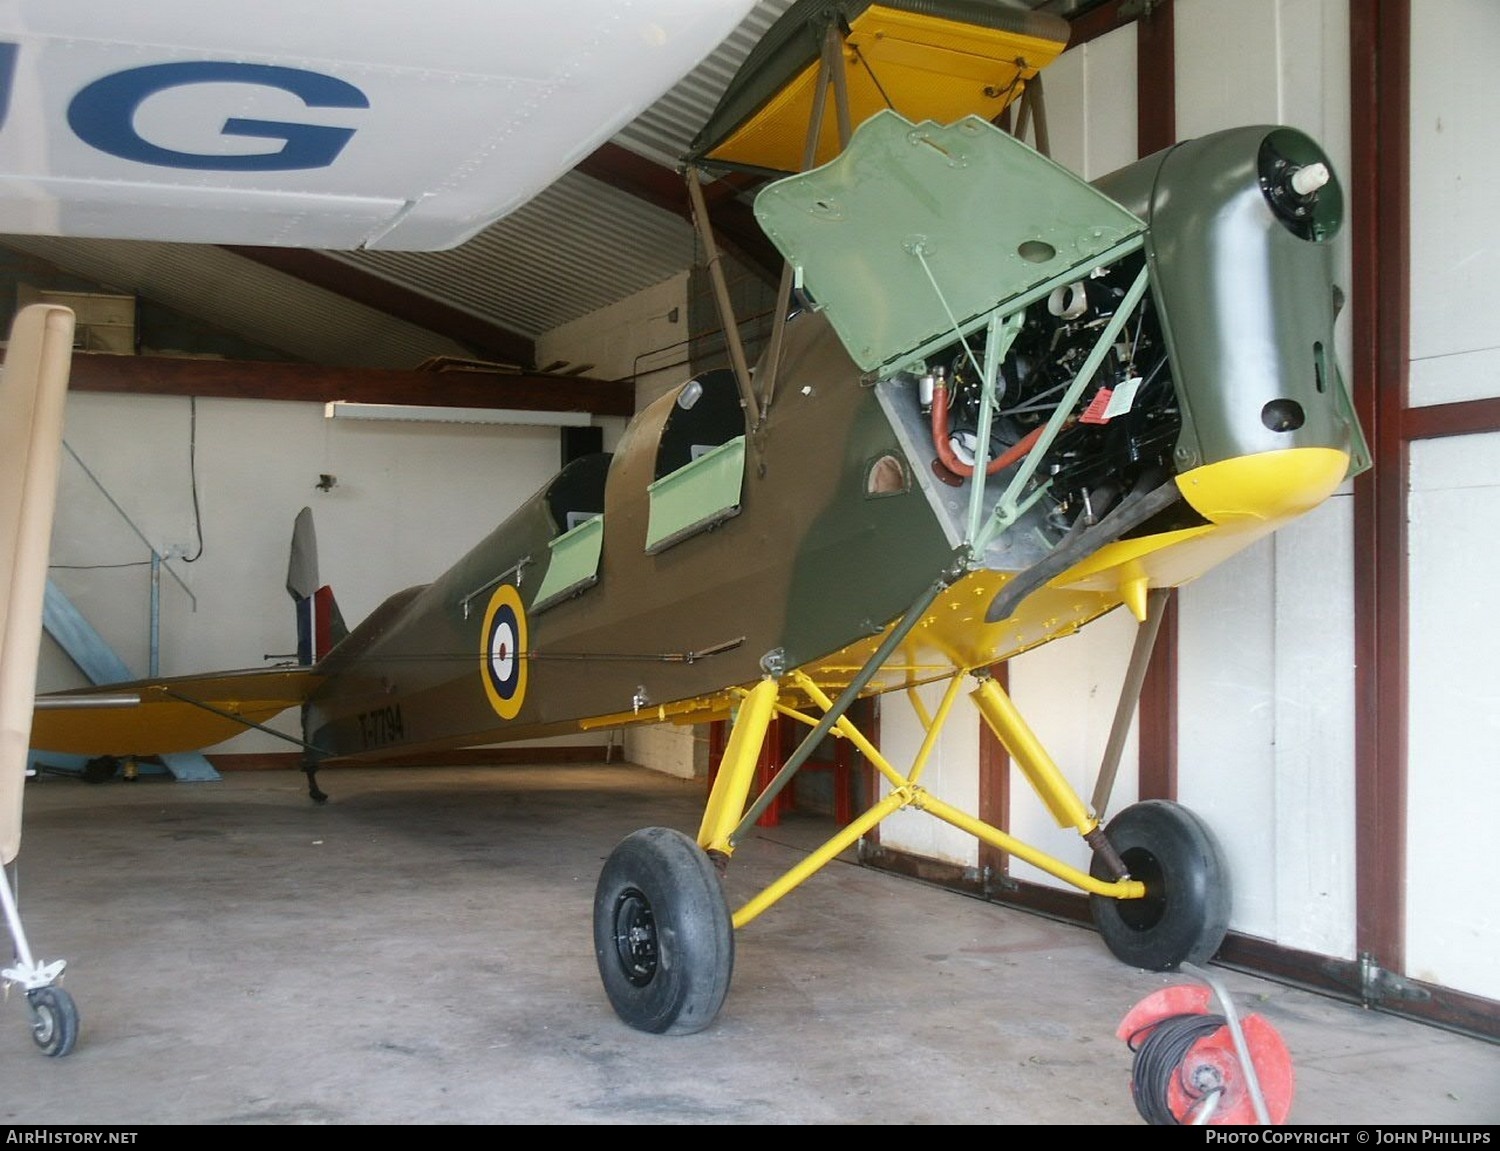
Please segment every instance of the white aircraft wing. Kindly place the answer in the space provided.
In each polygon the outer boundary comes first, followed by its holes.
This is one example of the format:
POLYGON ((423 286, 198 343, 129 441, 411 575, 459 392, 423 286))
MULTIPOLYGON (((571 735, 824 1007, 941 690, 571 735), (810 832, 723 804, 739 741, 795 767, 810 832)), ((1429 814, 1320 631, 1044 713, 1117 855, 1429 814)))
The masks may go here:
POLYGON ((727 36, 751 7, 751 0, 427 0, 422 4, 384 0, 159 0, 131 5, 90 0, 0 0, 0 232, 300 247, 432 250, 452 247, 527 201, 661 96, 727 36))

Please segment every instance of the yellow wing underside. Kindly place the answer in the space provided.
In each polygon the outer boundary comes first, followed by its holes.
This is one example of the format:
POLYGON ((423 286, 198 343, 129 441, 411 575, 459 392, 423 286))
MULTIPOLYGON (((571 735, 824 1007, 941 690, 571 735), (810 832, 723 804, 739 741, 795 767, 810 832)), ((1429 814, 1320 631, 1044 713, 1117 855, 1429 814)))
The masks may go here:
MULTIPOLYGON (((1062 51, 1065 43, 875 5, 854 19, 844 45, 851 122, 858 125, 879 109, 893 107, 909 119, 950 123, 971 114, 993 119, 1021 94, 1026 83, 1062 51)), ((814 61, 785 83, 765 106, 708 153, 712 159, 782 171, 799 171, 818 87, 818 61, 814 61)), ((830 114, 822 127, 815 165, 831 160, 839 151, 838 125, 830 114)))

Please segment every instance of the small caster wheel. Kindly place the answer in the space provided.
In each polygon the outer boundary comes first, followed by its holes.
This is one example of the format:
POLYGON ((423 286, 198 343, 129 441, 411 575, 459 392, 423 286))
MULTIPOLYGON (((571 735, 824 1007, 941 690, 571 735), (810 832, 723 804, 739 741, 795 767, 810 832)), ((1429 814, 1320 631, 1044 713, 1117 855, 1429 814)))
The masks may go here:
POLYGON ((28 991, 27 996, 33 1017, 32 1038, 42 1053, 50 1057, 66 1056, 74 1048, 79 1028, 79 1018, 76 1006, 70 994, 59 986, 48 986, 28 991))

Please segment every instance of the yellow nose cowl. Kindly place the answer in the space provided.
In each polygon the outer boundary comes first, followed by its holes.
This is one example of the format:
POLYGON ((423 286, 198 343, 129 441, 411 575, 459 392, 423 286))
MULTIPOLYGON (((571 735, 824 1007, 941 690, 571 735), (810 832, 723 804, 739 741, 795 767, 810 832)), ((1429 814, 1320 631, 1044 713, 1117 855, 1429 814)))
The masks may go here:
POLYGON ((1175 479, 1188 503, 1209 521, 1218 524, 1249 521, 1273 521, 1291 518, 1311 510, 1333 493, 1342 482, 1349 468, 1349 453, 1334 448, 1304 447, 1266 452, 1215 462, 1184 473, 1175 479))

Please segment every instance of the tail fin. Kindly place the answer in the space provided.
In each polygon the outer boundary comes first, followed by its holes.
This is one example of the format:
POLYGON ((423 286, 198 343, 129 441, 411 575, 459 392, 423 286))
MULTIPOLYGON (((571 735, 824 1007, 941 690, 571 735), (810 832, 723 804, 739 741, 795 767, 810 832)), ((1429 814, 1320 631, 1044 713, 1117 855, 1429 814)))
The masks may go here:
POLYGON ((299 665, 309 666, 322 660, 334 646, 349 633, 330 587, 319 583, 317 549, 311 509, 305 506, 296 517, 291 545, 286 588, 296 603, 299 665))

